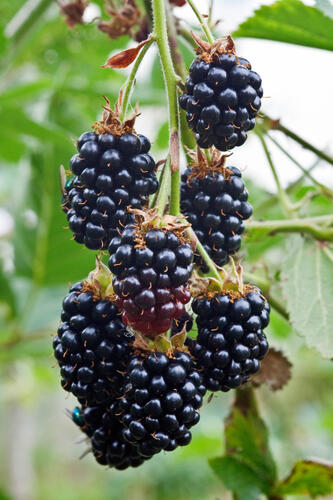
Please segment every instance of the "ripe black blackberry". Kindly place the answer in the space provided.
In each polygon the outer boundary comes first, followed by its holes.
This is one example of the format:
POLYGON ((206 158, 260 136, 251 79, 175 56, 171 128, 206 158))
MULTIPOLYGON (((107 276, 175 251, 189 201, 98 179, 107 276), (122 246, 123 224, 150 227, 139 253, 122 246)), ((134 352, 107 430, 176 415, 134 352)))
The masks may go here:
POLYGON ((76 407, 73 411, 72 416, 73 420, 88 437, 91 445, 91 450, 96 460, 99 464, 108 466, 119 470, 123 470, 129 467, 139 467, 147 458, 140 456, 136 447, 125 441, 122 434, 123 428, 122 424, 114 417, 112 405, 109 407, 100 405, 90 407, 80 408, 76 407))
POLYGON ((201 406, 206 389, 202 382, 202 377, 195 368, 190 356, 186 352, 178 351, 168 355, 161 352, 144 352, 133 357, 128 366, 128 376, 119 405, 118 415, 125 428, 123 432, 124 439, 131 444, 138 446, 139 453, 145 457, 149 457, 163 450, 172 451, 178 446, 187 445, 191 439, 191 433, 190 428, 198 422, 200 417, 198 410, 201 406))
POLYGON ((236 55, 234 43, 230 36, 224 44, 222 40, 218 40, 212 45, 199 39, 194 34, 194 38, 198 45, 197 52, 198 56, 191 65, 186 83, 186 92, 180 97, 180 106, 187 111, 186 117, 189 127, 195 132, 198 145, 203 148, 208 148, 213 145, 222 152, 244 144, 247 138, 247 132, 255 127, 255 120, 261 105, 261 99, 263 95, 260 76, 252 70, 249 61, 236 55))
POLYGON ((95 132, 87 132, 81 135, 77 143, 78 153, 71 158, 70 164, 71 170, 75 176, 64 191, 63 209, 66 213, 70 230, 73 232, 75 240, 91 249, 107 248, 110 241, 124 226, 134 219, 127 211, 127 207, 140 208, 146 206, 149 196, 157 191, 158 183, 155 173, 155 161, 149 152, 150 142, 146 136, 136 134, 134 127, 135 117, 126 121, 122 124, 115 113, 108 106, 103 117, 103 121, 95 125, 95 132))
POLYGON ((260 360, 263 359, 268 350, 268 344, 263 329, 269 324, 269 305, 258 288, 246 285, 242 294, 229 290, 207 294, 199 295, 193 300, 192 307, 197 316, 198 334, 196 341, 189 340, 189 349, 196 360, 197 366, 201 371, 206 388, 211 391, 226 391, 244 384, 250 376, 258 371, 260 367, 260 360))
POLYGON ((100 262, 96 271, 92 273, 87 281, 77 283, 71 287, 63 302, 63 310, 61 316, 62 322, 53 341, 54 354, 60 367, 61 379, 61 385, 65 390, 74 394, 82 404, 93 404, 105 402, 111 399, 123 381, 123 372, 126 366, 126 362, 130 354, 133 337, 127 330, 121 319, 121 316, 105 285, 109 281, 111 286, 111 278, 108 269, 102 269, 100 262), (103 273, 107 276, 103 287, 98 281, 103 273))
POLYGON ((110 257, 108 266, 115 277, 113 281, 113 288, 118 297, 118 306, 123 312, 123 321, 133 329, 146 335, 152 335, 164 333, 171 327, 172 320, 178 318, 184 314, 185 310, 184 304, 188 302, 191 297, 187 284, 192 271, 193 252, 184 235, 185 224, 170 216, 166 220, 157 216, 153 210, 136 214, 136 224, 127 226, 121 236, 114 237, 109 246, 110 257))
MULTIPOLYGON (((186 169, 181 178, 181 211, 187 218, 205 250, 218 266, 222 266, 228 262, 229 257, 239 250, 241 245, 241 235, 244 230, 244 221, 252 215, 252 207, 248 201, 248 192, 241 177, 241 172, 235 167, 225 167, 225 158, 216 149, 212 149, 212 157, 209 161, 202 151, 198 147, 197 154, 192 153, 193 166, 186 169)), ((204 272, 208 272, 208 267, 197 253, 194 261, 204 272)))

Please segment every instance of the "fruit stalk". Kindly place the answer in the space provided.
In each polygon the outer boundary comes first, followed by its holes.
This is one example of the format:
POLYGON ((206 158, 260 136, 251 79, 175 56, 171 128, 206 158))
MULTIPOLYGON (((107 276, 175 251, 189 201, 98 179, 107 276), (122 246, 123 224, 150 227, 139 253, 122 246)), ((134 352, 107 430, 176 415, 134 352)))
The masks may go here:
POLYGON ((178 79, 174 67, 169 46, 167 29, 165 8, 163 0, 152 0, 154 24, 154 34, 158 47, 165 83, 168 102, 169 126, 169 133, 170 139, 169 148, 171 155, 171 190, 170 211, 171 215, 179 215, 180 211, 180 187, 179 164, 179 129, 178 110, 177 87, 178 79))
POLYGON ((212 33, 210 29, 202 16, 197 8, 194 4, 192 0, 187 0, 187 2, 196 16, 206 36, 209 43, 212 44, 214 43, 214 38, 212 33))

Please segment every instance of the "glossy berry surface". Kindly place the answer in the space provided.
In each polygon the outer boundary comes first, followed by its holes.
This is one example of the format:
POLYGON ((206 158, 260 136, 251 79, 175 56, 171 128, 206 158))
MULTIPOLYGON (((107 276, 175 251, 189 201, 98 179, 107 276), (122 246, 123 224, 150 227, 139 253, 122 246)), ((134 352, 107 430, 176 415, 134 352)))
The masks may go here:
POLYGON ((125 225, 133 220, 133 216, 127 212, 127 207, 140 208, 146 206, 149 195, 156 192, 158 183, 155 173, 155 161, 149 152, 150 142, 145 136, 132 133, 126 133, 119 137, 109 134, 96 135, 93 131, 82 134, 77 143, 78 153, 72 157, 70 164, 71 170, 74 176, 66 186, 62 206, 67 217, 69 228, 73 233, 76 241, 84 244, 91 249, 107 248, 110 241, 125 225))
POLYGON ((145 457, 149 457, 163 450, 172 451, 178 446, 188 445, 191 440, 191 433, 190 428, 198 422, 200 417, 198 410, 202 404, 202 399, 206 390, 202 382, 202 378, 194 366, 190 356, 183 352, 175 352, 170 358, 159 352, 153 352, 149 354, 134 356, 129 364, 127 382, 123 389, 123 396, 120 400, 119 411, 120 418, 125 427, 123 434, 124 439, 131 444, 136 445, 140 454, 145 457))
MULTIPOLYGON (((241 246, 241 235, 244 230, 244 221, 252 215, 252 207, 248 201, 248 192, 241 177, 241 172, 235 167, 228 167, 224 173, 213 171, 200 178, 191 175, 193 169, 187 168, 181 178, 181 210, 191 224, 198 238, 206 251, 218 266, 222 266, 228 262, 230 256, 237 252, 241 246)), ((195 255, 195 261, 205 273, 209 271, 199 254, 195 255)))
POLYGON ((170 231, 159 229, 151 229, 144 234, 139 245, 137 241, 137 229, 135 225, 128 225, 120 236, 115 237, 111 242, 109 248, 110 255, 109 268, 114 275, 113 288, 118 297, 117 305, 123 312, 123 321, 133 329, 146 335, 162 334, 170 328, 173 320, 182 316, 185 311, 185 305, 191 298, 187 283, 191 275, 192 270, 193 252, 189 244, 183 242, 177 235, 170 231))
POLYGON ((53 341, 54 355, 59 364, 61 376, 61 385, 65 390, 74 394, 82 404, 94 404, 108 401, 123 381, 123 371, 131 351, 130 345, 133 338, 124 325, 115 303, 109 300, 96 299, 93 293, 85 290, 84 282, 79 282, 72 287, 63 302, 62 320, 57 333, 53 341))
POLYGON ((189 340, 189 348, 203 377, 204 383, 209 391, 226 391, 244 384, 260 367, 260 362, 268 351, 268 344, 263 329, 269 324, 269 305, 258 289, 253 288, 242 297, 233 299, 227 294, 215 294, 211 299, 201 295, 194 299, 192 305, 193 310, 197 315, 198 335, 196 341, 189 340))
POLYGON ((76 407, 73 411, 72 419, 88 437, 92 452, 96 461, 101 465, 105 465, 119 470, 123 470, 129 467, 138 467, 148 458, 140 456, 136 447, 125 441, 122 435, 123 426, 113 414, 112 406, 106 406, 101 405, 81 408, 76 407))
POLYGON ((180 97, 180 106, 187 111, 186 116, 189 127, 195 132, 198 145, 203 148, 208 148, 213 145, 222 152, 244 144, 247 138, 247 132, 255 127, 255 120, 261 105, 261 99, 263 95, 260 76, 252 70, 249 62, 245 59, 237 57, 231 54, 223 53, 215 56, 212 62, 208 63, 199 57, 194 60, 189 69, 189 75, 186 82, 186 92, 180 97))

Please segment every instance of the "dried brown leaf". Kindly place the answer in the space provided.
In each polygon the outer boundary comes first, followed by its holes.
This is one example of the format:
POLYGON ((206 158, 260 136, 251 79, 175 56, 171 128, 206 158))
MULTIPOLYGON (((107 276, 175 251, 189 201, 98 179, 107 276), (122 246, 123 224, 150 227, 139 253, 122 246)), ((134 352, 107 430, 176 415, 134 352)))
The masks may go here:
POLYGON ((145 44, 149 42, 150 39, 146 39, 135 47, 133 48, 127 49, 110 57, 102 67, 103 68, 108 68, 119 69, 124 68, 128 66, 135 60, 141 49, 145 44))
POLYGON ((287 384, 291 377, 291 369, 292 365, 282 352, 271 347, 263 361, 261 361, 261 366, 260 371, 251 378, 252 383, 257 386, 265 384, 273 391, 279 390, 280 389, 287 384))

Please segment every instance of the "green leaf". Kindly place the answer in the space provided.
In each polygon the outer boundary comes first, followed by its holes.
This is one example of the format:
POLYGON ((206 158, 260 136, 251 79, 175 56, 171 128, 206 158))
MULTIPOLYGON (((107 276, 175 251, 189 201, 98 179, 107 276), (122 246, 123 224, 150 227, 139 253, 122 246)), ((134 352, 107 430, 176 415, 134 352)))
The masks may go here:
POLYGON ((311 460, 304 460, 296 462, 289 476, 277 486, 277 493, 281 495, 308 495, 312 498, 316 498, 318 496, 328 495, 333 492, 333 464, 311 460))
POLYGON ((238 500, 259 500, 261 494, 263 490, 263 486, 261 483, 260 479, 253 471, 233 457, 227 456, 215 458, 209 460, 209 464, 218 477, 223 483, 227 489, 236 493, 238 500))
POLYGON ((272 485, 276 478, 276 466, 270 451, 268 443, 268 431, 264 422, 259 415, 255 398, 254 391, 250 388, 237 391, 236 400, 232 409, 231 413, 226 422, 225 429, 226 448, 228 453, 253 471, 265 486, 265 491, 269 491, 271 483, 272 485))
POLYGON ((269 6, 262 6, 232 34, 236 37, 245 37, 266 39, 329 50, 333 50, 333 20, 317 8, 308 6, 299 0, 280 0, 269 6))
POLYGON ((333 262, 328 249, 318 242, 296 235, 288 239, 288 246, 286 258, 282 266, 282 285, 288 311, 290 315, 291 323, 297 333, 303 337, 308 347, 314 347, 321 353, 324 358, 331 358, 333 354, 333 310, 332 306, 333 298, 333 262))

